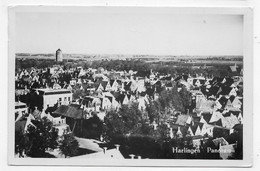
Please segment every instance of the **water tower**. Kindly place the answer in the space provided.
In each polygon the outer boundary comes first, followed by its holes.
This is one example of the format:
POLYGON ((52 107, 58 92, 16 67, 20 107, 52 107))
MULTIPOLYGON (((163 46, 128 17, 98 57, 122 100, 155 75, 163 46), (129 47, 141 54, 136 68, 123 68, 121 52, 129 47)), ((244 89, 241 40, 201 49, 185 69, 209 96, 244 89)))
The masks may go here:
POLYGON ((56 62, 58 62, 63 61, 63 57, 61 49, 58 49, 56 52, 56 62))

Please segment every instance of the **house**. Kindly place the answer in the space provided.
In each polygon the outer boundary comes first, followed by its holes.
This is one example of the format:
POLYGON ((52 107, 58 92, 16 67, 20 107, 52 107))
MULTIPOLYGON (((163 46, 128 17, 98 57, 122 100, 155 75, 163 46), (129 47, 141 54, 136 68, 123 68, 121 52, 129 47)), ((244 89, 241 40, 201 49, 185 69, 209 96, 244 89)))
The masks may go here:
POLYGON ((190 136, 195 136, 200 135, 200 131, 201 132, 199 125, 198 127, 198 124, 194 124, 196 125, 189 126, 187 131, 187 135, 185 136, 189 135, 190 136))
POLYGON ((219 99, 216 100, 215 105, 217 108, 218 109, 224 109, 227 103, 228 100, 229 99, 224 96, 220 96, 219 99))
POLYGON ((205 124, 206 133, 204 135, 206 134, 211 137, 213 137, 213 131, 215 127, 213 125, 205 124))
POLYGON ((235 88, 233 87, 227 86, 223 86, 222 85, 221 90, 218 94, 220 95, 227 96, 237 96, 237 93, 235 88))
POLYGON ((209 137, 201 136, 203 135, 200 135, 191 137, 192 139, 192 141, 193 147, 198 148, 201 146, 201 142, 203 142, 209 139, 207 138, 209 137))
POLYGON ((58 83, 54 82, 50 84, 49 87, 55 90, 60 89, 61 89, 61 87, 58 83))
POLYGON ((18 118, 20 118, 27 113, 28 113, 28 108, 26 104, 19 101, 17 102, 15 102, 15 119, 18 120, 20 119, 18 118))
POLYGON ((176 137, 180 138, 186 136, 188 129, 187 127, 183 126, 177 126, 176 137))
POLYGON ((204 85, 205 81, 204 79, 193 79, 193 85, 197 87, 199 87, 203 85, 204 85))
POLYGON ((79 99, 79 104, 84 106, 85 108, 85 110, 89 111, 87 112, 94 111, 99 112, 99 111, 101 107, 101 99, 97 97, 90 96, 86 96, 82 99, 79 99))
POLYGON ((143 79, 139 79, 136 81, 137 85, 136 91, 139 93, 144 92, 146 91, 145 82, 143 79))
POLYGON ((228 111, 231 113, 235 116, 236 116, 238 120, 242 125, 243 121, 243 116, 241 111, 228 111))
POLYGON ((57 108, 53 113, 53 114, 66 117, 69 118, 78 119, 82 119, 83 117, 83 109, 80 108, 80 105, 72 104, 68 105, 62 105, 57 108))
POLYGON ((112 101, 110 101, 109 97, 100 97, 101 103, 101 109, 106 110, 110 110, 112 107, 112 101))
POLYGON ((77 84, 77 80, 76 79, 72 79, 71 81, 70 79, 70 85, 76 85, 77 84))
POLYGON ((138 105, 138 109, 141 110, 141 111, 146 109, 146 105, 149 104, 149 101, 146 95, 144 96, 139 96, 139 98, 137 98, 138 105))
POLYGON ((210 117, 209 123, 213 123, 217 122, 220 118, 224 118, 223 117, 222 113, 218 111, 214 111, 212 114, 211 119, 210 117))
POLYGON ((226 104, 225 109, 230 110, 234 109, 236 110, 241 109, 242 105, 241 99, 237 96, 232 96, 234 95, 230 96, 226 104))
POLYGON ((61 116, 57 117, 53 117, 51 121, 52 121, 53 125, 56 126, 54 125, 66 124, 66 118, 64 116, 61 116))
POLYGON ((127 94, 128 100, 129 98, 129 103, 135 102, 136 100, 135 96, 132 94, 127 94))
POLYGON ((212 115, 211 113, 202 113, 201 115, 200 122, 202 123, 206 123, 206 124, 210 123, 210 122, 212 115))
POLYGON ((117 81, 118 80, 110 80, 110 83, 111 91, 117 91, 119 87, 119 85, 117 81))
POLYGON ((107 149, 107 147, 104 147, 102 151, 100 151, 92 153, 79 156, 71 157, 73 159, 110 159, 108 160, 115 159, 124 159, 124 157, 120 151, 119 148, 119 146, 115 147, 117 148, 107 149))
POLYGON ((110 82, 108 81, 101 81, 102 87, 103 87, 103 91, 110 91, 111 89, 110 82))
POLYGON ((102 96, 108 98, 111 104, 111 109, 115 109, 119 108, 120 105, 119 104, 114 95, 109 92, 102 92, 102 96))
POLYGON ((175 123, 177 125, 186 126, 188 118, 189 118, 189 115, 181 114, 180 115, 179 114, 175 123))
POLYGON ((187 79, 187 83, 190 83, 188 84, 193 85, 193 82, 194 78, 192 77, 188 77, 187 79))
POLYGON ((119 94, 117 98, 116 99, 120 105, 128 105, 129 104, 129 100, 127 95, 125 94, 119 94))
POLYGON ((196 123, 192 122, 194 123, 190 126, 189 125, 188 132, 189 132, 191 136, 196 136, 200 135, 204 136, 207 132, 206 128, 206 124, 204 123, 196 123))
POLYGON ((102 82, 96 82, 92 85, 95 87, 95 91, 100 92, 104 91, 104 86, 103 88, 102 82))
POLYGON ((220 137, 218 138, 216 138, 211 141, 215 144, 215 146, 219 147, 221 145, 222 146, 230 144, 224 139, 226 138, 220 137))
POLYGON ((65 85, 61 88, 66 89, 72 91, 72 86, 69 84, 63 84, 65 85))
POLYGON ((224 128, 231 129, 237 124, 239 124, 239 122, 236 116, 232 115, 229 116, 220 118, 216 123, 216 125, 217 125, 224 128))
POLYGON ((36 89, 37 92, 39 92, 39 97, 43 99, 43 111, 47 109, 48 106, 54 106, 58 101, 61 104, 67 105, 68 104, 72 101, 72 92, 70 90, 66 89, 51 89, 47 88, 45 89, 36 89))
POLYGON ((61 137, 65 134, 63 133, 70 133, 71 131, 69 125, 68 125, 65 123, 62 124, 54 125, 54 127, 57 131, 58 129, 58 136, 61 137))

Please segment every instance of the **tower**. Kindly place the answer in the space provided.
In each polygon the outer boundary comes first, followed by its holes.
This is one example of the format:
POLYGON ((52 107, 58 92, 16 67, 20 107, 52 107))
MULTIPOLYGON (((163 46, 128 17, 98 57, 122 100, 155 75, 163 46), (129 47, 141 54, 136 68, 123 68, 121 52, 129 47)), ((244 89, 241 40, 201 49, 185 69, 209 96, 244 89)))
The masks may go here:
POLYGON ((63 61, 63 57, 61 49, 58 49, 56 52, 56 62, 58 62, 63 61))

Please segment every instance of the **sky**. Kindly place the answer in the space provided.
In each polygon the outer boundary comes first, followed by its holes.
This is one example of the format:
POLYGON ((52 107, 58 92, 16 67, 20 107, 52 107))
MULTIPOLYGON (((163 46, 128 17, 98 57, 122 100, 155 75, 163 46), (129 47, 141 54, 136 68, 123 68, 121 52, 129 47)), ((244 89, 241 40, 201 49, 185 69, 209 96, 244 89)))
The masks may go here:
POLYGON ((50 11, 33 11, 17 12, 15 20, 15 41, 16 53, 54 53, 59 47, 64 53, 91 54, 139 54, 162 55, 243 55, 243 17, 239 15, 189 14, 175 13, 152 10, 131 10, 133 9, 116 10, 107 8, 104 10, 92 8, 91 10, 75 11, 60 11, 56 12, 50 11))

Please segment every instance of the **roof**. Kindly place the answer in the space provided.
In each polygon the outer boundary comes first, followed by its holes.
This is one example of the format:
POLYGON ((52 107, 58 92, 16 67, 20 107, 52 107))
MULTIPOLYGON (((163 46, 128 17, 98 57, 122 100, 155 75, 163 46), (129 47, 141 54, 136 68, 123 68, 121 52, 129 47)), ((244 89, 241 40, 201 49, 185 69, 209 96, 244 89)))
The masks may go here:
POLYGON ((126 95, 122 94, 118 94, 120 95, 115 99, 122 104, 126 95))
POLYGON ((210 94, 215 95, 217 94, 220 88, 218 85, 214 85, 216 86, 212 86, 209 90, 210 94))
POLYGON ((60 94, 72 94, 72 92, 70 90, 66 89, 54 89, 47 88, 43 89, 34 89, 40 92, 42 92, 43 95, 47 95, 60 94))
POLYGON ((228 145, 229 143, 224 139, 226 138, 221 137, 219 138, 215 138, 217 139, 212 140, 216 147, 217 146, 218 147, 220 143, 223 147, 223 145, 228 145))
POLYGON ((81 115, 83 115, 83 111, 84 110, 80 109, 80 105, 73 104, 66 106, 67 105, 62 105, 59 107, 58 108, 58 109, 53 112, 55 114, 71 118, 76 119, 80 119, 84 116, 81 115))
POLYGON ((78 141, 79 145, 80 148, 87 149, 92 151, 97 152, 103 151, 103 149, 99 147, 98 143, 102 143, 99 141, 91 139, 88 139, 76 137, 74 138, 78 141))
POLYGON ((226 104, 228 100, 226 97, 223 96, 218 100, 219 102, 222 106, 222 107, 226 106, 226 104))
POLYGON ((15 108, 17 109, 18 108, 22 108, 20 107, 26 108, 27 106, 25 105, 27 104, 19 101, 17 102, 15 102, 15 108))
POLYGON ((200 121, 200 117, 196 116, 192 116, 194 122, 199 122, 200 121))
POLYGON ((108 81, 101 81, 102 86, 105 88, 109 83, 108 81))
POLYGON ((95 158, 97 159, 102 158, 117 159, 124 159, 124 157, 119 150, 115 149, 109 149, 108 151, 107 149, 105 153, 104 151, 88 154, 80 156, 72 157, 70 158, 80 159, 84 159, 88 158, 91 159, 95 158))
POLYGON ((185 125, 187 120, 189 116, 190 115, 186 115, 180 114, 182 115, 178 115, 177 120, 175 123, 175 124, 180 125, 185 125))
POLYGON ((197 123, 196 125, 194 125, 190 127, 192 131, 192 132, 194 136, 198 127, 197 123))
POLYGON ((231 95, 229 99, 232 104, 233 102, 235 98, 236 97, 232 95, 232 97, 231 95))
POLYGON ((237 66, 230 66, 231 71, 233 72, 237 72, 237 66))
POLYGON ((233 88, 231 88, 227 86, 223 86, 221 87, 222 91, 219 93, 223 95, 228 95, 232 89, 233 88))
POLYGON ((208 113, 202 113, 202 116, 204 120, 205 120, 208 124, 212 116, 212 114, 208 113))

